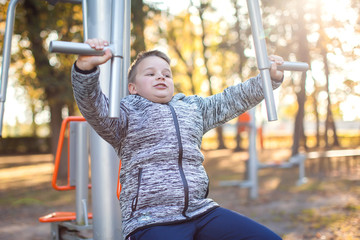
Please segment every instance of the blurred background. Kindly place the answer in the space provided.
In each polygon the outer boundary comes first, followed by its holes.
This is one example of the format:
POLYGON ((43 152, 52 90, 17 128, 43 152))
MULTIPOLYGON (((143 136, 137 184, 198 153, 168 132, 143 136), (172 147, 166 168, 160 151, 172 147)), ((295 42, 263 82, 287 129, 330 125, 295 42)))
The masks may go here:
MULTIPOLYGON (((265 105, 261 104, 256 110, 256 120, 258 129, 260 158, 264 161, 287 157, 301 153, 323 153, 332 150, 358 150, 360 140, 360 0, 268 0, 260 2, 269 55, 274 54, 282 56, 285 60, 307 62, 311 69, 306 73, 286 72, 282 86, 275 91, 275 95, 279 121, 267 122, 265 105)), ((10 167, 17 166, 11 156, 22 156, 22 163, 44 163, 44 170, 49 178, 56 149, 62 120, 68 116, 80 115, 73 97, 70 79, 71 67, 77 57, 73 55, 53 54, 48 52, 49 41, 55 40, 83 42, 81 6, 68 3, 59 3, 54 6, 45 1, 26 0, 17 6, 14 35, 12 41, 12 55, 2 136, 0 140, 0 164, 2 173, 3 191, 8 190, 4 185, 15 173, 8 175, 10 167)), ((246 2, 242 0, 184 0, 180 1, 162 0, 132 0, 131 58, 135 58, 140 51, 152 49, 162 50, 170 56, 176 91, 191 95, 207 96, 221 92, 227 87, 246 80, 258 74, 246 2)), ((210 158, 208 167, 220 167, 211 163, 217 158, 247 158, 235 154, 246 153, 248 146, 248 131, 241 124, 247 117, 233 120, 223 126, 209 132, 204 137, 202 148, 206 157, 210 158)), ((0 0, 0 53, 2 53, 7 8, 9 1, 0 0)), ((356 226, 351 237, 328 237, 314 233, 308 237, 297 235, 292 239, 360 239, 360 229, 356 226)), ((345 183, 344 193, 352 192, 359 197, 359 165, 354 164, 357 168, 354 181, 345 183)), ((40 204, 37 197, 19 198, 19 192, 9 199, 4 198, 5 192, 1 192, 4 206, 17 199, 25 199, 20 205, 40 204)), ((349 220, 358 227, 360 203, 352 200, 343 207, 355 211, 356 217, 349 220)), ((320 183, 327 174, 317 173, 315 182, 320 183)), ((305 217, 313 218, 314 212, 305 211, 305 217)), ((29 171, 32 175, 43 173, 39 165, 36 172, 29 171)), ((215 183, 215 193, 219 198, 223 193, 218 192, 215 183)), ((39 181, 50 185, 47 178, 39 181)), ((217 172, 210 169, 210 177, 217 172)), ((283 216, 280 209, 276 216, 283 216)), ((348 171, 341 176, 350 176, 348 171)), ((69 204, 66 199, 61 204, 69 204)), ((332 175, 340 176, 338 171, 332 175)), ((350 157, 358 157, 357 153, 350 157)), ((313 185, 308 190, 313 191, 313 185)))

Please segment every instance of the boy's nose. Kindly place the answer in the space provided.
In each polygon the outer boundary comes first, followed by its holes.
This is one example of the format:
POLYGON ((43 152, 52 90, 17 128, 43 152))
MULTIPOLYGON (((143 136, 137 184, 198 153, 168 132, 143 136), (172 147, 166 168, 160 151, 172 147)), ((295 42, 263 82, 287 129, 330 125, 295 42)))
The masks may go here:
POLYGON ((156 79, 160 80, 164 80, 165 78, 162 74, 158 74, 156 77, 156 79))

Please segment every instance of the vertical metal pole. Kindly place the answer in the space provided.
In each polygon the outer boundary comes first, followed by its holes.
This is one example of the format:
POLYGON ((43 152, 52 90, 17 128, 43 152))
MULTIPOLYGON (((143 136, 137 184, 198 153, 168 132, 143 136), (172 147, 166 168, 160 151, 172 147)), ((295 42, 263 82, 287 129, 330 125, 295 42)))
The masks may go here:
POLYGON ((123 42, 124 40, 123 46, 124 50, 123 51, 123 71, 121 89, 121 97, 124 97, 128 95, 128 83, 127 79, 128 71, 130 64, 130 49, 131 23, 131 0, 125 0, 125 6, 124 27, 124 31, 123 42))
POLYGON ((114 118, 119 118, 120 112, 120 103, 121 95, 120 97, 121 89, 121 79, 123 76, 122 74, 124 70, 123 58, 124 44, 123 45, 124 33, 125 4, 125 0, 113 0, 112 13, 111 39, 111 43, 113 46, 113 53, 111 73, 110 88, 109 117, 114 118))
POLYGON ((70 125, 70 129, 74 129, 75 135, 75 139, 71 140, 70 139, 71 143, 70 147, 75 151, 76 171, 76 223, 79 225, 85 225, 87 217, 86 205, 84 209, 84 201, 86 202, 88 198, 89 167, 88 158, 88 124, 85 122, 71 122, 70 125))
POLYGON ((6 20, 6 24, 4 38, 3 49, 2 70, 1 74, 0 95, 0 138, 2 135, 2 131, 5 100, 6 100, 6 94, 8 78, 8 73, 10 65, 11 57, 11 46, 12 36, 14 25, 15 13, 16 7, 18 3, 21 0, 11 0, 8 6, 6 20))
POLYGON ((298 169, 299 167, 299 178, 297 182, 297 184, 298 186, 303 184, 307 182, 307 179, 305 175, 305 160, 306 160, 305 156, 299 156, 298 169))
POLYGON ((252 33, 256 55, 258 67, 260 71, 263 83, 263 88, 266 105, 267 111, 268 120, 271 121, 277 120, 277 116, 275 103, 272 86, 270 74, 269 70, 271 65, 268 58, 266 46, 265 35, 262 23, 259 4, 258 0, 247 0, 247 2, 251 26, 252 33))
POLYGON ((256 137, 256 131, 257 133, 255 114, 255 108, 252 108, 249 112, 251 121, 250 121, 249 142, 249 160, 248 168, 249 180, 251 184, 250 190, 249 191, 249 195, 251 199, 256 199, 258 196, 258 160, 257 156, 256 137))
POLYGON ((76 153, 77 155, 77 150, 76 141, 77 141, 76 137, 77 135, 76 122, 70 122, 70 130, 68 138, 69 144, 69 161, 69 170, 68 174, 69 176, 69 182, 70 186, 72 186, 76 187, 77 181, 76 176, 77 178, 77 171, 76 173, 77 165, 76 160, 77 158, 76 153))
MULTIPOLYGON (((90 138, 90 150, 91 158, 92 180, 92 193, 93 227, 93 238, 96 240, 114 240, 122 239, 121 230, 121 215, 119 203, 116 196, 116 189, 119 160, 114 150, 109 144, 99 137, 95 131, 91 129, 90 138)), ((88 0, 87 8, 88 8, 87 20, 88 28, 88 38, 101 38, 110 41, 111 14, 112 0, 88 0)), ((101 69, 100 80, 101 87, 106 95, 109 96, 110 62, 100 66, 101 69)))
POLYGON ((88 40, 88 24, 87 22, 88 20, 87 13, 88 15, 87 0, 82 0, 82 6, 83 22, 83 35, 84 41, 88 40))

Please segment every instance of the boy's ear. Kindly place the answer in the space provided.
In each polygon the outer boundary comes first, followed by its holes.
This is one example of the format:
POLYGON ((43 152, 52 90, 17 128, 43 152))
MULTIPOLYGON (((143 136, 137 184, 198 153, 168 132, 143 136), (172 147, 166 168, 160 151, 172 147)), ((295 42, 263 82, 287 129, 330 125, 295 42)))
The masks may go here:
POLYGON ((136 85, 133 83, 129 83, 128 85, 128 89, 130 94, 137 94, 136 85))

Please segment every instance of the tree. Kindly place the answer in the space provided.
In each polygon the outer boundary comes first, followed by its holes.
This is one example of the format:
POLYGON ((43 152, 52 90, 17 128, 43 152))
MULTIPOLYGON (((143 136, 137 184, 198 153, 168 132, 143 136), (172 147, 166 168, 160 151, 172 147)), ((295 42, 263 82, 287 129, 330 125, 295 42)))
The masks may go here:
POLYGON ((131 33, 134 39, 131 45, 131 58, 134 59, 140 51, 144 51, 146 49, 145 42, 144 32, 145 26, 145 21, 147 13, 149 10, 149 6, 145 5, 144 6, 143 0, 132 0, 131 3, 131 9, 132 13, 131 15, 132 29, 132 33, 131 33))
MULTIPOLYGON (((190 22, 191 14, 187 11, 183 17, 173 17, 173 23, 169 23, 167 27, 167 38, 169 46, 172 48, 177 57, 183 65, 185 69, 185 76, 189 79, 190 87, 190 91, 193 95, 197 93, 197 87, 194 80, 195 68, 194 64, 196 60, 196 45, 190 44, 184 44, 184 31, 188 37, 189 36, 193 41, 196 38, 194 32, 194 27, 191 21, 190 22), (188 50, 184 51, 183 47, 188 48, 188 50)), ((187 91, 185 90, 179 89, 183 87, 176 85, 177 91, 182 92, 187 91)))
MULTIPOLYGON (((233 6, 235 10, 235 14, 236 20, 234 27, 234 31, 236 32, 237 36, 236 41, 232 44, 233 48, 233 50, 239 57, 238 72, 240 76, 243 76, 243 70, 245 65, 247 61, 247 57, 245 55, 245 49, 249 43, 246 32, 249 32, 249 27, 248 27, 244 29, 242 26, 242 21, 245 21, 245 19, 241 19, 242 15, 240 14, 241 8, 244 6, 238 5, 238 0, 231 0, 233 6)), ((241 144, 241 138, 240 131, 236 131, 236 146, 235 150, 237 150, 237 151, 242 149, 241 144)), ((240 78, 243 79, 245 78, 240 78)))
MULTIPOLYGON (((209 62, 209 58, 210 52, 209 47, 206 40, 207 35, 205 23, 205 16, 204 18, 205 11, 211 8, 210 2, 201 0, 203 1, 200 1, 200 5, 196 7, 198 11, 198 15, 200 19, 201 27, 202 50, 202 53, 204 61, 204 65, 206 69, 206 73, 207 79, 209 83, 208 85, 209 87, 209 94, 210 96, 214 94, 212 83, 212 77, 211 70, 209 62)), ((222 149, 226 148, 224 140, 223 131, 223 127, 219 125, 216 129, 218 144, 218 149, 222 149)), ((191 0, 192 6, 195 6, 192 2, 191 0)))
POLYGON ((328 52, 326 45, 328 44, 327 37, 324 30, 323 22, 321 18, 322 14, 322 6, 319 1, 316 8, 317 10, 317 23, 318 21, 320 31, 319 32, 320 36, 319 37, 318 43, 320 50, 320 54, 322 58, 324 65, 324 71, 326 79, 327 104, 327 111, 325 123, 325 133, 324 131, 325 147, 329 148, 330 144, 329 143, 329 139, 330 131, 332 132, 333 136, 333 145, 335 146, 339 146, 339 142, 338 140, 336 128, 332 111, 331 96, 329 86, 329 80, 330 70, 328 58, 327 56, 328 52))
POLYGON ((316 142, 315 147, 320 147, 320 118, 318 110, 318 103, 317 99, 320 91, 319 87, 317 83, 317 80, 313 77, 314 86, 314 90, 312 94, 311 95, 313 110, 315 117, 316 127, 316 142))
MULTIPOLYGON (((306 146, 306 140, 304 128, 305 103, 306 99, 306 91, 305 87, 306 83, 306 73, 302 73, 301 76, 300 86, 299 90, 296 95, 298 103, 298 111, 295 119, 293 141, 292 152, 292 156, 298 154, 299 150, 300 141, 303 140, 303 145, 306 146)), ((299 45, 297 54, 300 61, 306 62, 310 63, 310 57, 307 36, 306 22, 304 17, 305 13, 303 7, 306 2, 302 0, 297 2, 298 15, 297 22, 297 29, 298 27, 297 36, 297 40, 299 45)))
MULTIPOLYGON (((22 59, 25 67, 30 62, 32 65, 32 71, 24 72, 24 68, 18 69, 18 81, 27 88, 32 98, 36 97, 40 98, 44 107, 48 107, 50 115, 51 151, 55 156, 60 129, 63 118, 63 110, 68 109, 68 115, 72 115, 74 111, 74 102, 70 78, 70 73, 71 67, 75 60, 75 55, 61 55, 49 54, 47 49, 49 38, 55 38, 65 41, 82 41, 81 31, 82 21, 81 6, 70 4, 59 4, 55 6, 51 6, 42 1, 30 0, 26 0, 18 7, 17 16, 22 16, 17 19, 15 27, 15 34, 20 36, 19 44, 18 60, 22 59), (34 93, 37 93, 37 97, 34 93)), ((59 176, 63 179, 66 175, 66 167, 62 167, 59 176)))
MULTIPOLYGON (((50 121, 51 151, 55 155, 62 118, 63 110, 68 110, 68 114, 74 113, 74 103, 70 80, 70 72, 71 66, 75 60, 75 56, 69 55, 61 55, 49 54, 47 47, 50 40, 60 39, 62 40, 81 41, 82 20, 81 5, 65 4, 58 4, 56 7, 49 5, 44 1, 27 0, 17 6, 13 38, 17 40, 17 44, 13 44, 14 49, 18 50, 12 54, 12 65, 16 70, 17 83, 25 88, 28 96, 31 100, 29 104, 33 113, 32 122, 33 134, 36 135, 36 124, 35 119, 38 112, 48 108, 50 121)), ((2 5, 1 10, 4 14, 7 9, 7 5, 2 5)), ((59 173, 60 177, 65 177, 65 171, 59 173)))

